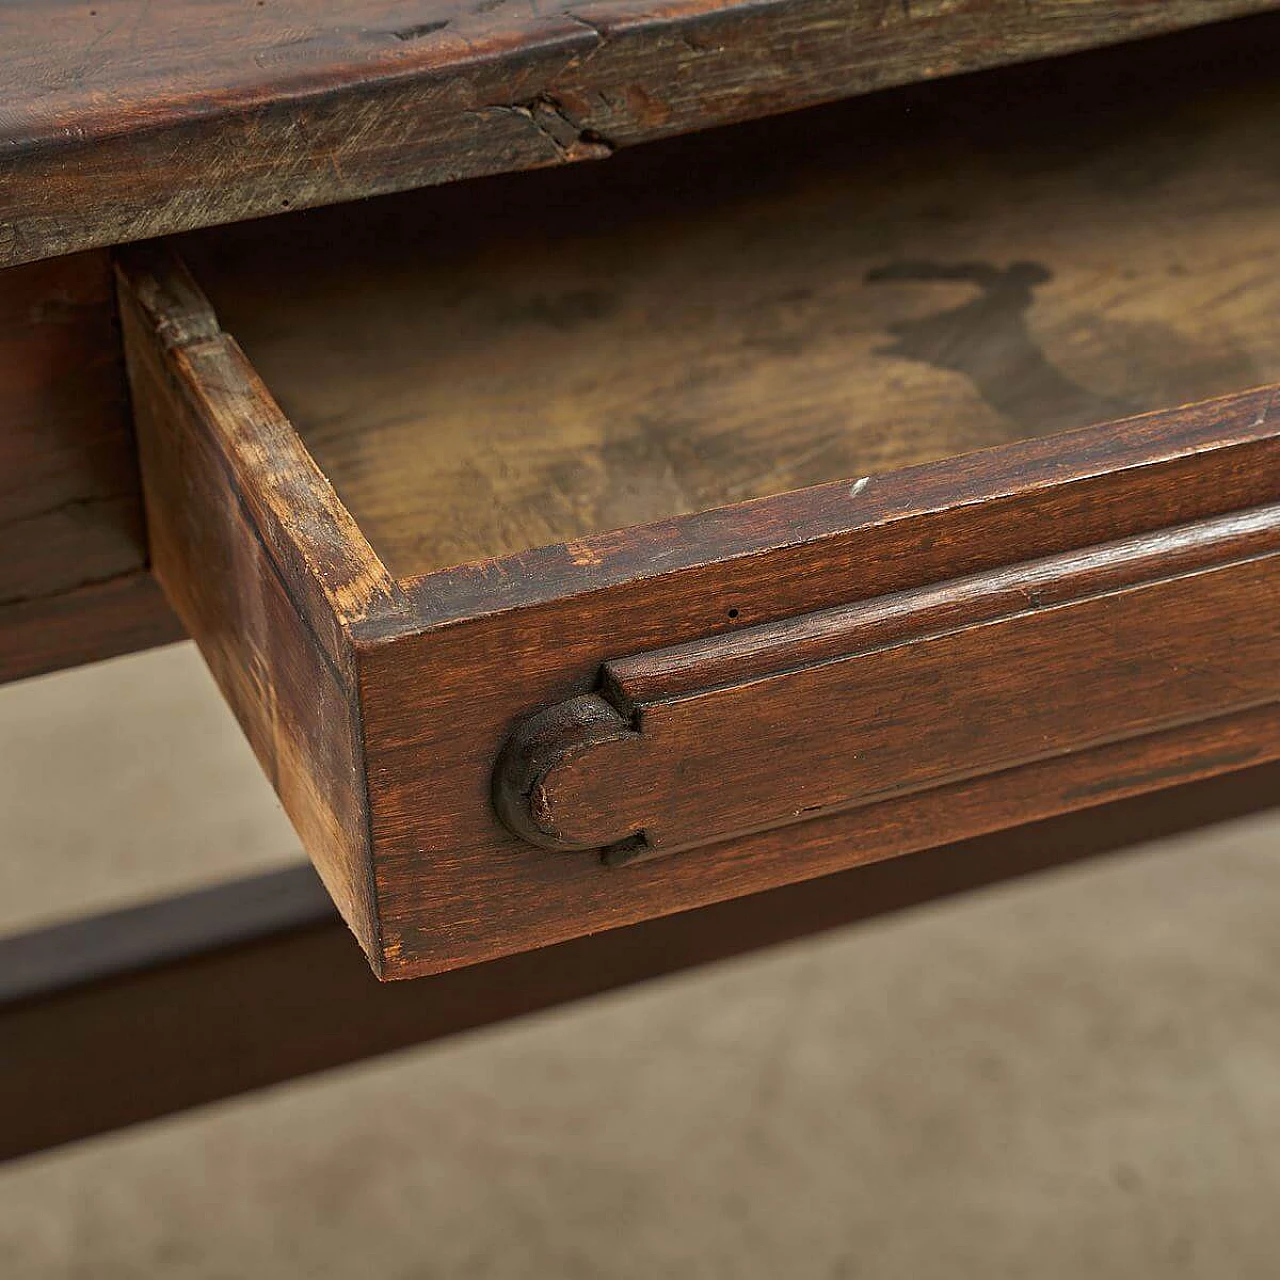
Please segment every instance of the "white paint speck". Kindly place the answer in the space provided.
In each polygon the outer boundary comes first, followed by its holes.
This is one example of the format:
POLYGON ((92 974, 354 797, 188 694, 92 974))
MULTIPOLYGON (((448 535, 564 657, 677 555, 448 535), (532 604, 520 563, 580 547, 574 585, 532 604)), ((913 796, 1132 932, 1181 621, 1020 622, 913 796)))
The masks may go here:
POLYGON ((856 498, 863 492, 870 482, 871 476, 864 476, 856 481, 852 486, 850 490, 850 496, 856 498))

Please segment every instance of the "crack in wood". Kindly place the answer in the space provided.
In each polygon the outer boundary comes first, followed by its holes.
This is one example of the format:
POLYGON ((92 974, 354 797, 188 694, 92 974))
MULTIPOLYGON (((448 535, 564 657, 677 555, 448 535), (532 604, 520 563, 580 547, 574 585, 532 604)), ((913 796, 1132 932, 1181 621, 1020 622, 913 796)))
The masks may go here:
POLYGON ((394 30, 390 33, 394 38, 403 42, 409 42, 420 39, 443 30, 450 25, 450 19, 429 21, 394 30))
POLYGON ((100 577, 90 577, 80 581, 62 586, 52 592, 20 593, 0 598, 0 608, 13 608, 50 601, 71 596, 83 590, 108 587, 114 584, 122 584, 146 575, 148 571, 144 566, 140 565, 130 569, 105 575, 100 577))
POLYGON ((537 130, 551 142, 560 156, 566 160, 575 160, 606 157, 616 150, 616 145, 593 128, 584 126, 567 111, 561 101, 549 93, 544 92, 525 102, 514 104, 511 109, 529 120, 537 130))

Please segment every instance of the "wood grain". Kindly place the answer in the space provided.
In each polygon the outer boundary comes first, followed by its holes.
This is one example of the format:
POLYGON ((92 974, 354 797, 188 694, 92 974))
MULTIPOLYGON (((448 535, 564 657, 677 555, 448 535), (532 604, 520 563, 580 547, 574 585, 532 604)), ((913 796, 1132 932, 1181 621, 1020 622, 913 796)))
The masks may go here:
POLYGON ((380 952, 377 913, 370 879, 361 734, 347 624, 389 601, 397 591, 233 342, 218 330, 215 319, 179 266, 162 253, 140 252, 121 266, 121 298, 155 572, 176 612, 196 641, 338 907, 376 967, 380 952))
POLYGON ((509 178, 201 237, 183 247, 215 303, 381 556, 399 576, 581 539, 616 529, 833 480, 872 476, 924 461, 1223 394, 1280 378, 1279 170, 1269 159, 1280 131, 1279 41, 1249 41, 1247 30, 1203 48, 1193 40, 1075 59, 921 88, 644 149, 600 166, 509 178))
POLYGON ((997 0, 669 0, 590 0, 577 6, 420 0, 280 0, 249 7, 238 0, 101 0, 93 8, 72 0, 9 0, 0 15, 0 266, 100 245, 482 174, 602 157, 633 143, 929 77, 1147 35, 1273 7, 1264 0, 997 0))
MULTIPOLYGON (((234 493, 276 573, 287 583, 305 623, 321 643, 329 660, 342 671, 348 659, 345 626, 399 609, 403 596, 254 370, 233 341, 224 334, 209 303, 180 260, 162 248, 132 249, 121 256, 121 277, 156 342, 168 355, 175 377, 184 379, 201 397, 200 412, 210 418, 209 435, 229 474, 240 481, 234 493)), ((148 497, 148 510, 163 497, 156 493, 148 497)))
POLYGON ((180 628, 146 575, 146 552, 140 488, 130 426, 126 383, 107 254, 87 253, 0 273, 0 680, 22 677, 180 637, 180 628))
POLYGON ((1280 792, 1280 771, 1270 765, 836 875, 589 936, 412 983, 377 986, 320 891, 300 868, 27 936, 0 940, 0 974, 13 976, 0 998, 0 1161, 377 1054, 447 1036, 779 942, 913 907, 928 901, 1270 808, 1280 792))
POLYGON ((610 866, 677 851, 1064 754, 1280 700, 1280 505, 1271 505, 1139 537, 608 663, 602 669, 600 691, 538 712, 512 734, 495 768, 494 805, 512 831, 537 846, 562 851, 601 849, 610 866))

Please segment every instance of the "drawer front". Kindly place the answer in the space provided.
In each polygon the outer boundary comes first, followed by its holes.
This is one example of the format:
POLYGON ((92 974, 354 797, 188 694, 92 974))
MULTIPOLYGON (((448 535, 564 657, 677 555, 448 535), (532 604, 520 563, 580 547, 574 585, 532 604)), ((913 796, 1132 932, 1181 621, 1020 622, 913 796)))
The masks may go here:
POLYGON ((196 638, 341 909, 383 977, 427 974, 1280 757, 1280 390, 1267 389, 872 477, 831 484, 408 579, 392 576, 190 277, 170 256, 145 251, 123 261, 122 301, 156 570, 178 614, 196 638))
MULTIPOLYGON (((1280 738, 1273 602, 1280 562, 1248 533, 1270 547, 1280 486, 1280 443, 1270 425, 1274 393, 1266 392, 872 479, 854 498, 847 483, 411 583, 424 630, 362 650, 363 708, 380 897, 411 970, 446 948, 445 963, 689 908, 1276 757, 1280 738), (830 649, 809 664, 784 651, 793 633, 863 608, 891 619, 906 599, 906 643, 830 649), (1030 572, 1046 606, 965 620, 975 582, 1016 581, 1030 572), (1133 538, 1135 578, 1122 590, 1090 585, 1088 570, 1133 538), (1185 573, 1145 552, 1188 535, 1207 555, 1185 573), (1075 582, 1038 579, 1035 561, 1085 565, 1075 582), (1240 560, 1217 516, 1242 513, 1240 560)), ((999 591, 978 592, 978 604, 1001 607, 999 591)))

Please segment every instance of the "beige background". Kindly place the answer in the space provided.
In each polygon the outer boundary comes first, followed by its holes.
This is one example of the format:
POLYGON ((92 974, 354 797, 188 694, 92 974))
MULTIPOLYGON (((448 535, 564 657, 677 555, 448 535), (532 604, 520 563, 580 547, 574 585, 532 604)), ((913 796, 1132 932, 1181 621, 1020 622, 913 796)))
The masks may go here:
MULTIPOLYGON (((1280 819, 1256 819, 662 982, 635 991, 257 1095, 0 1169, 0 1280, 55 1277, 685 1277, 1100 1278, 1187 1276, 1232 1280, 1280 1275, 1280 819)), ((295 841, 192 651, 182 647, 0 689, 0 932, 295 859, 295 841)))

